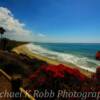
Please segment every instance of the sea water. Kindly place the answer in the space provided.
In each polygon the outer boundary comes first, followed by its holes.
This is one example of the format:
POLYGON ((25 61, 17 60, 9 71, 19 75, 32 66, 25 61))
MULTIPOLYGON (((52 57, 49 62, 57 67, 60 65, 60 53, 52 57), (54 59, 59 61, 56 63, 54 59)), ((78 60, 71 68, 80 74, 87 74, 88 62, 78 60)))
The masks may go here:
POLYGON ((63 63, 70 63, 81 68, 94 72, 96 71, 96 67, 100 66, 100 61, 99 61, 95 59, 96 53, 98 51, 100 51, 100 44, 98 43, 32 43, 26 46, 34 53, 47 57, 54 60, 57 60, 63 63))

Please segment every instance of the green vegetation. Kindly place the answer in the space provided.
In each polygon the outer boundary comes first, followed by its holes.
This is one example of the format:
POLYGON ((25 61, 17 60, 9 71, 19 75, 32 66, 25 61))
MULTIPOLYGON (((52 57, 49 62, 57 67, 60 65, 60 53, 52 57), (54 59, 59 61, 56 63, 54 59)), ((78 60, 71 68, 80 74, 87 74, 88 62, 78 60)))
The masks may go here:
POLYGON ((1 50, 3 47, 3 50, 5 50, 9 51, 13 49, 13 48, 23 44, 25 44, 29 42, 24 42, 20 41, 10 40, 6 38, 2 38, 1 40, 2 42, 2 46, 0 41, 1 50))

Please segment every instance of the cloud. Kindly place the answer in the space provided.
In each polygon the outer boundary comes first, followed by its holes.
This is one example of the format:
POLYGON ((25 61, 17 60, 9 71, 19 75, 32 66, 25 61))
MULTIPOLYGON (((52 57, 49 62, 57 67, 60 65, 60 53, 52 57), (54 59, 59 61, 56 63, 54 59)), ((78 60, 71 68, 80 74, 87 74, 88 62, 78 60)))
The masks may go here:
POLYGON ((38 36, 41 37, 46 37, 46 35, 45 34, 39 33, 38 36))
MULTIPOLYGON (((14 16, 10 10, 6 8, 2 7, 0 7, 0 27, 4 27, 6 30, 6 37, 10 38, 11 39, 19 40, 26 41, 34 41, 36 37, 37 39, 38 37, 29 30, 25 28, 25 24, 19 21, 18 19, 14 18, 14 16)), ((41 36, 43 36, 42 33, 41 36)))

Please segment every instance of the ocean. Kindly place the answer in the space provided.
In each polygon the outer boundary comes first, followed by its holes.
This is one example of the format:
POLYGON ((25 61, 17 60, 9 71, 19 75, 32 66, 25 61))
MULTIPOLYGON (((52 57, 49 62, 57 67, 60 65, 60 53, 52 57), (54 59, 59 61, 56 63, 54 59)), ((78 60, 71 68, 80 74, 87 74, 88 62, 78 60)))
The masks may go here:
POLYGON ((51 59, 57 60, 63 63, 69 63, 84 69, 94 72, 96 71, 96 67, 100 66, 100 61, 96 60, 95 57, 97 51, 100 51, 100 44, 98 43, 32 43, 28 45, 28 48, 34 53, 39 54, 43 56, 47 57, 51 59))

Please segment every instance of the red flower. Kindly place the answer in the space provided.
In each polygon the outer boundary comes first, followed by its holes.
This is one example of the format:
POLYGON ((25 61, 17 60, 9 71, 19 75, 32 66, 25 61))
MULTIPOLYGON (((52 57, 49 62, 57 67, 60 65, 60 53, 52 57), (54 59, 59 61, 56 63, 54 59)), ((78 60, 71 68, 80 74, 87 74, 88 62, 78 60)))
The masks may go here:
POLYGON ((44 71, 50 76, 54 78, 64 78, 64 71, 58 66, 54 65, 50 65, 46 68, 45 69, 44 71))
POLYGON ((100 60, 100 52, 99 50, 96 54, 96 59, 99 60, 100 60))

